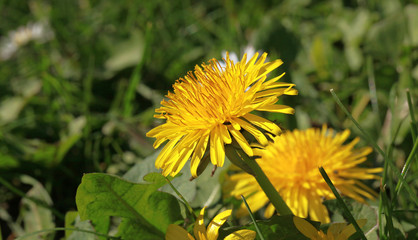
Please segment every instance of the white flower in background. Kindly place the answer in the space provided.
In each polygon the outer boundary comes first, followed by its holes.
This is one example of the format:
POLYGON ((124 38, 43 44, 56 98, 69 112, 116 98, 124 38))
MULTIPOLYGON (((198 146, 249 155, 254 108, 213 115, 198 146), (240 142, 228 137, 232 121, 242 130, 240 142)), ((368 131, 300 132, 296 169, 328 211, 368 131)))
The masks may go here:
POLYGON ((0 41, 0 60, 7 60, 11 58, 19 48, 25 45, 32 40, 42 43, 52 39, 54 36, 54 34, 48 23, 44 22, 37 22, 35 23, 29 23, 25 26, 21 26, 16 30, 10 31, 6 37, 2 37, 0 41))
MULTIPOLYGON (((263 51, 257 51, 256 51, 254 47, 250 45, 248 45, 244 47, 244 48, 241 52, 241 57, 245 54, 247 54, 247 61, 253 57, 256 53, 257 52, 261 55, 262 53, 263 55, 263 51)), ((229 52, 229 58, 235 63, 239 62, 241 58, 239 58, 237 54, 234 52, 229 52)), ((225 59, 226 57, 227 52, 228 51, 224 50, 222 52, 222 58, 225 59)), ((226 66, 224 62, 220 62, 222 67, 224 67, 226 66)), ((268 61, 268 59, 265 60, 268 61)))

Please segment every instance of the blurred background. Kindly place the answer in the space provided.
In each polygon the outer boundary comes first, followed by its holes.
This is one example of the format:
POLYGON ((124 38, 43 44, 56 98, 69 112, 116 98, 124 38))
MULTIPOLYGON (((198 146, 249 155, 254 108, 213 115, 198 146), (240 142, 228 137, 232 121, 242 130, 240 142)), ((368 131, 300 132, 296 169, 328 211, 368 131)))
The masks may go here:
MULTIPOLYGON (((156 151, 152 147, 153 140, 145 137, 146 132, 161 123, 153 118, 154 110, 175 81, 199 64, 213 58, 220 59, 225 51, 233 52, 240 58, 247 51, 268 52, 270 60, 280 58, 285 62, 274 74, 286 72, 283 81, 295 83, 300 96, 284 96, 280 101, 297 109, 294 116, 279 114, 263 114, 267 118, 274 120, 286 129, 305 128, 326 124, 338 130, 352 128, 354 138, 358 132, 353 124, 335 103, 329 91, 333 89, 366 131, 383 147, 393 146, 394 161, 400 169, 412 147, 406 89, 410 90, 413 99, 418 99, 418 1, 383 0, 379 1, 352 0, 314 1, 309 0, 261 1, 212 0, 200 1, 176 0, 122 0, 118 1, 70 0, 53 1, 39 0, 18 1, 0 0, 0 226, 5 239, 36 230, 64 225, 64 212, 75 209, 74 197, 83 173, 100 172, 122 175, 156 151), (38 206, 23 196, 36 198, 54 206, 54 212, 38 206)), ((381 159, 375 154, 370 157, 369 166, 382 165, 381 159)), ((417 190, 416 163, 414 174, 406 180, 417 190)), ((410 203, 400 201, 406 207, 410 203)), ((362 140, 359 145, 367 144, 362 140)))

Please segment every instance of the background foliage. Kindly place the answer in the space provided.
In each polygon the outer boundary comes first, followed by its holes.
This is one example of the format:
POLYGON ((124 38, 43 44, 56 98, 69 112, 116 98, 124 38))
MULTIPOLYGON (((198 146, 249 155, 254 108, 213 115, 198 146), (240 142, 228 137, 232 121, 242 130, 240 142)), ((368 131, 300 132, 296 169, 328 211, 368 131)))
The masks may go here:
MULTIPOLYGON (((316 1, 304 0, 224 1, 214 0, 206 1, 164 0, 146 1, 97 1, 93 0, 63 1, 32 0, 28 1, 0 0, 0 145, 0 226, 4 237, 20 235, 38 230, 64 225, 64 213, 76 209, 75 194, 84 173, 94 172, 115 174, 138 183, 145 174, 156 171, 151 165, 155 157, 152 140, 145 137, 146 131, 161 123, 152 117, 155 109, 176 79, 183 76, 195 66, 212 58, 220 58, 223 50, 234 52, 241 56, 246 46, 269 53, 269 59, 281 58, 285 63, 279 70, 287 72, 283 80, 295 83, 300 93, 298 97, 283 97, 282 101, 296 108, 295 116, 267 114, 267 118, 276 120, 285 129, 302 128, 326 124, 338 130, 348 128, 358 133, 353 124, 337 106, 328 91, 333 89, 366 131, 385 149, 392 147, 391 157, 396 165, 401 168, 413 145, 406 94, 408 87, 417 107, 418 91, 418 6, 416 1, 383 0, 379 1, 316 1), (21 42, 13 34, 21 28, 38 22, 50 32, 48 37, 21 42), (54 208, 45 208, 27 199, 31 196, 54 208), (18 47, 10 53, 12 45, 18 47), (39 214, 35 224, 34 214, 39 214)), ((195 207, 200 207, 210 199, 209 205, 221 206, 219 179, 206 176, 213 184, 210 188, 204 181, 187 182, 187 175, 176 186, 195 207)), ((417 213, 409 210, 415 207, 408 194, 401 192, 396 201, 402 211, 395 214, 402 235, 409 231, 418 232, 409 226, 418 223, 417 213)), ((416 194, 418 165, 415 160, 406 179, 416 194)), ((382 166, 384 159, 375 154, 366 163, 370 166, 382 166)), ((396 182, 396 177, 389 174, 390 181, 396 182)), ((44 235, 53 239, 54 233, 44 235)), ((170 197, 164 196, 165 201, 170 202, 170 197)))

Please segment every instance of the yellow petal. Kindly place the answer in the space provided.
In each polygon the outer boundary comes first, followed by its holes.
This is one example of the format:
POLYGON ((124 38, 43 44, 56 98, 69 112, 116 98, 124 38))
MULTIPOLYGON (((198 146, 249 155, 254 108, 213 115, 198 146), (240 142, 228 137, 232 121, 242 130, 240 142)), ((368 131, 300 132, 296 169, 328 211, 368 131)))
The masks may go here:
MULTIPOLYGON (((267 204, 269 201, 267 197, 263 191, 260 191, 255 193, 254 194, 249 196, 246 194, 247 195, 242 194, 245 196, 247 196, 249 197, 246 197, 246 200, 252 212, 256 212, 257 211, 267 204)), ((243 202, 242 203, 238 211, 237 212, 237 216, 239 217, 248 215, 248 210, 243 202)))
POLYGON ((263 83, 264 89, 277 88, 282 87, 286 87, 293 86, 296 84, 281 82, 275 82, 285 75, 285 73, 283 73, 277 77, 271 79, 263 83))
MULTIPOLYGON (((277 60, 270 62, 266 63, 260 70, 259 75, 257 76, 262 77, 270 72, 284 63, 283 62, 281 59, 277 59, 277 60)), ((259 60, 260 61, 263 58, 260 58, 259 60)), ((263 55, 262 57, 265 55, 263 53, 263 55)), ((264 58, 263 63, 265 59, 266 58, 264 58)))
POLYGON ((315 221, 319 221, 322 223, 326 223, 330 222, 329 215, 328 217, 328 212, 325 206, 321 203, 321 199, 320 196, 317 195, 311 191, 310 194, 311 196, 307 199, 309 199, 309 215, 311 219, 315 221))
POLYGON ((257 92, 254 96, 255 98, 259 98, 275 96, 277 97, 284 94, 286 90, 287 89, 280 88, 278 89, 274 89, 261 91, 257 92))
POLYGON ((285 90, 283 94, 288 95, 298 95, 298 90, 291 88, 289 88, 285 90))
POLYGON ((218 237, 218 233, 219 229, 221 226, 227 219, 231 214, 232 210, 228 210, 224 211, 215 216, 213 220, 212 220, 207 228, 207 236, 208 240, 216 240, 218 237))
POLYGON ((179 141, 182 137, 182 135, 179 135, 179 136, 169 141, 164 147, 158 156, 155 162, 155 167, 158 169, 163 167, 165 163, 166 157, 168 157, 172 151, 175 146, 179 141))
MULTIPOLYGON (((258 57, 259 53, 257 51, 253 56, 246 64, 246 65, 245 69, 246 69, 250 66, 254 65, 254 64, 258 57)), ((242 62, 243 63, 245 64, 246 63, 242 62)))
POLYGON ((292 83, 282 82, 275 82, 283 76, 286 74, 284 73, 279 76, 269 80, 264 83, 264 89, 281 88, 286 87, 288 87, 286 88, 295 86, 296 85, 292 83))
MULTIPOLYGON (((166 124, 160 125, 164 128, 157 129, 159 130, 154 134, 151 136, 152 135, 146 135, 148 136, 157 138, 153 145, 154 148, 158 148, 161 144, 167 140, 172 139, 179 136, 180 135, 185 135, 186 133, 176 128, 171 127, 166 124)), ((155 129, 159 128, 157 127, 146 134, 148 134, 155 129)))
POLYGON ((281 131, 280 127, 279 127, 274 123, 266 119, 250 113, 247 114, 243 116, 243 117, 250 122, 256 126, 261 128, 276 135, 280 133, 281 131))
POLYGON ((340 232, 348 225, 345 223, 332 223, 328 229, 327 231, 327 235, 339 236, 337 235, 340 234, 340 232))
POLYGON ((222 140, 226 143, 224 144, 231 144, 232 140, 227 128, 225 125, 219 125, 219 128, 222 140))
POLYGON ((221 138, 221 134, 219 128, 220 127, 216 127, 214 128, 213 128, 210 134, 210 155, 212 164, 218 166, 222 167, 224 162, 225 157, 225 153, 224 144, 221 138))
POLYGON ((236 231, 224 238, 224 240, 251 240, 255 239, 256 235, 256 233, 255 231, 243 229, 244 230, 240 230, 236 231))
POLYGON ((167 176, 169 174, 172 176, 174 176, 182 169, 184 165, 190 157, 194 150, 197 144, 197 141, 200 136, 195 133, 190 133, 182 139, 176 146, 172 151, 169 157, 170 158, 165 161, 165 163, 163 167, 163 175, 167 176))
POLYGON ((168 164, 167 164, 163 170, 163 175, 168 174, 172 176, 174 176, 178 174, 192 154, 197 144, 197 142, 187 146, 183 146, 183 148, 181 148, 180 152, 176 151, 172 157, 173 157, 173 161, 172 161, 168 164))
POLYGON ((205 207, 201 209, 200 214, 198 218, 195 223, 193 231, 194 232, 194 236, 198 238, 198 239, 202 239, 198 236, 206 236, 206 229, 204 223, 204 217, 205 207))
POLYGON ((267 106, 260 107, 256 110, 260 111, 264 111, 273 112, 289 114, 294 114, 294 109, 288 106, 284 105, 269 105, 267 106))
POLYGON ((293 219, 293 221, 297 229, 305 236, 311 239, 314 239, 318 237, 318 230, 312 225, 307 221, 301 218, 294 216, 293 219))
POLYGON ((264 134, 255 127, 249 123, 245 121, 238 118, 235 118, 231 120, 231 122, 235 122, 237 123, 243 128, 256 138, 257 141, 264 146, 268 144, 268 141, 264 134))
POLYGON ((149 137, 153 137, 160 132, 164 130, 165 126, 165 124, 161 125, 160 125, 152 129, 146 133, 146 136, 149 137))
MULTIPOLYGON (((336 240, 346 240, 352 235, 356 232, 356 231, 353 225, 351 224, 350 224, 344 228, 341 232, 342 233, 338 234, 336 240)), ((366 224, 367 220, 365 219, 361 219, 356 221, 360 228, 361 228, 366 224)))
POLYGON ((197 170, 200 162, 206 150, 208 144, 209 138, 209 133, 205 133, 207 134, 202 134, 202 137, 200 138, 198 143, 195 149, 191 158, 191 171, 193 178, 196 178, 197 176, 197 170))
POLYGON ((253 151, 251 147, 250 146, 247 141, 241 133, 233 128, 234 127, 228 126, 228 129, 231 134, 241 147, 245 153, 249 156, 253 156, 253 151))
POLYGON ((275 209, 273 205, 274 204, 269 203, 265 210, 264 215, 266 219, 267 217, 267 219, 272 217, 275 211, 275 209))
POLYGON ((184 229, 174 224, 170 224, 167 229, 167 231, 165 237, 166 240, 194 240, 194 238, 184 229))
POLYGON ((299 211, 298 216, 305 218, 308 217, 308 206, 309 204, 306 191, 307 191, 306 189, 302 188, 300 188, 299 199, 298 198, 299 206, 300 210, 299 211))

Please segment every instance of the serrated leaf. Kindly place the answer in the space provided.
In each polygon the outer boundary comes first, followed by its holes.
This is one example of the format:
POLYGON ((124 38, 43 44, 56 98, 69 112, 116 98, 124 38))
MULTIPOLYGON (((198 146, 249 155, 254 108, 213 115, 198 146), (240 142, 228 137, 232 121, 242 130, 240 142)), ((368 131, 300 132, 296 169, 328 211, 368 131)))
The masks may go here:
MULTIPOLYGON (((351 199, 344 199, 344 200, 353 216, 356 220, 363 219, 367 219, 366 224, 362 228, 363 231, 368 239, 376 239, 377 235, 377 229, 378 221, 377 208, 372 206, 361 203, 351 199)), ((336 200, 328 200, 323 203, 327 206, 327 208, 333 213, 332 218, 332 222, 345 222, 344 218, 342 214, 342 211, 338 205, 336 200)))
MULTIPOLYGON (((79 216, 78 212, 76 211, 68 211, 65 215, 65 228, 69 228, 74 227, 77 216, 79 216)), ((66 230, 65 233, 66 238, 67 238, 71 235, 73 231, 71 230, 66 230)))
MULTIPOLYGON (((93 233, 94 229, 93 227, 88 220, 84 221, 81 221, 80 218, 79 213, 76 211, 70 211, 66 213, 65 218, 65 228, 75 228, 83 230, 92 231, 93 233)), ((65 233, 66 240, 76 240, 80 239, 87 240, 93 240, 97 239, 96 235, 94 234, 80 231, 72 230, 66 230, 65 233)))
MULTIPOLYGON (((138 184, 130 182, 118 177, 99 173, 91 173, 83 176, 82 182, 77 191, 76 202, 80 215, 82 219, 90 219, 98 232, 107 234, 108 228, 101 220, 108 219, 112 216, 123 218, 124 223, 119 226, 123 229, 133 229, 129 232, 135 231, 142 234, 146 232, 152 235, 163 237, 168 225, 176 221, 181 219, 179 203, 174 196, 156 190, 166 183, 164 177, 157 173, 152 173, 144 178, 149 181, 147 184, 138 184)), ((137 235, 130 235, 125 232, 120 230, 118 234, 125 239, 131 239, 130 236, 139 236, 137 235)))
MULTIPOLYGON (((153 154, 147 157, 143 160, 134 165, 123 177, 123 178, 136 183, 144 183, 143 179, 145 175, 152 172, 157 173, 161 171, 155 168, 155 160, 160 152, 158 151, 153 154)), ((190 169, 188 164, 186 164, 179 175, 170 181, 176 189, 181 193, 186 200, 190 202, 195 198, 196 194, 196 181, 189 181, 191 177, 190 169)), ((177 196, 169 185, 164 185, 160 190, 171 194, 177 197, 177 196)))
MULTIPOLYGON (((170 181, 173 185, 193 207, 199 207, 210 206, 215 203, 220 199, 221 187, 220 189, 219 177, 223 169, 227 169, 230 163, 226 161, 222 169, 217 169, 212 177, 210 169, 208 169, 201 174, 198 178, 191 181, 190 162, 186 163, 178 176, 170 181)), ((143 179, 145 175, 152 172, 156 173, 161 171, 155 168, 155 160, 160 152, 158 151, 134 165, 123 177, 124 179, 138 183, 144 183, 143 179)), ((160 191, 169 193, 177 197, 178 197, 169 185, 165 185, 160 190, 160 191)))

